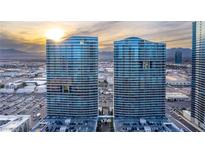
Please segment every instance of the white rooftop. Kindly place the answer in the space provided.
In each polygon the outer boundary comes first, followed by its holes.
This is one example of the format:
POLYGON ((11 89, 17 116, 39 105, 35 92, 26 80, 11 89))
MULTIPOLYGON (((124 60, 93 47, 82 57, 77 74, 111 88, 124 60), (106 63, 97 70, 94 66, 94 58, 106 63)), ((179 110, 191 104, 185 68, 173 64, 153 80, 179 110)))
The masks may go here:
POLYGON ((1 88, 0 91, 0 93, 14 93, 14 89, 1 88))
POLYGON ((30 115, 0 115, 0 131, 12 131, 18 127, 23 123, 30 119, 30 115), (4 121, 6 122, 1 124, 1 122, 4 122, 4 121))
POLYGON ((46 91, 46 85, 39 85, 41 86, 37 86, 36 89, 36 93, 46 93, 47 89, 46 91))
POLYGON ((46 84, 46 81, 44 80, 34 80, 30 81, 26 81, 24 82, 28 85, 36 84, 37 85, 42 85, 46 84))
POLYGON ((188 96, 182 93, 173 92, 171 93, 166 93, 166 99, 171 98, 190 98, 188 96))
POLYGON ((113 72, 113 68, 106 68, 107 72, 112 73, 113 72))
POLYGON ((26 86, 23 88, 21 88, 16 91, 16 93, 30 93, 34 92, 36 86, 26 86))
POLYGON ((151 132, 151 127, 149 126, 144 126, 145 133, 146 132, 151 132))

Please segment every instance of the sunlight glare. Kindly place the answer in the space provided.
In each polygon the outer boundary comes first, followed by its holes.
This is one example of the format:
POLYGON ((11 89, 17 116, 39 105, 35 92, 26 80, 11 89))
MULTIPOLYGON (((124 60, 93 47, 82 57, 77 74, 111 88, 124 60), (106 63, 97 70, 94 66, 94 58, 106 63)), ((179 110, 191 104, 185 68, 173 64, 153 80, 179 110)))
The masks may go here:
POLYGON ((46 32, 46 38, 49 39, 56 41, 58 41, 62 38, 64 34, 63 30, 58 28, 53 28, 55 29, 51 29, 46 32))

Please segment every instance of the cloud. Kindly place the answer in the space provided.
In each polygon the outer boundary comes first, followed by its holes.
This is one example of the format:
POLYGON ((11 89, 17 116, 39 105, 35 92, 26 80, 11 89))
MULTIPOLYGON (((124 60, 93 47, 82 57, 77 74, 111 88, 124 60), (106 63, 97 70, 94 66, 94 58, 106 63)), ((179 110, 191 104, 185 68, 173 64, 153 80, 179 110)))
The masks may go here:
POLYGON ((125 21, 101 21, 97 22, 0 22, 0 48, 11 48, 20 49, 24 51, 37 52, 44 52, 45 41, 45 37, 44 35, 47 30, 51 28, 58 27, 62 28, 65 32, 67 37, 74 35, 83 35, 98 36, 99 40, 99 46, 101 51, 113 50, 113 41, 119 40, 127 37, 134 36, 140 37, 147 40, 165 42, 168 48, 177 47, 191 47, 191 22, 181 21, 172 22, 168 21, 163 22, 125 21))
POLYGON ((97 34, 102 33, 108 31, 113 28, 119 23, 120 23, 119 21, 115 21, 105 22, 101 21, 103 22, 99 22, 94 24, 87 27, 80 27, 77 29, 77 33, 75 34, 79 35, 77 34, 82 35, 99 35, 97 34))
POLYGON ((13 37, 2 33, 1 32, 0 39, 0 47, 1 49, 5 49, 10 48, 17 49, 28 52, 39 52, 43 50, 42 47, 43 47, 42 44, 35 43, 35 41, 33 42, 27 42, 26 40, 11 38, 13 37))

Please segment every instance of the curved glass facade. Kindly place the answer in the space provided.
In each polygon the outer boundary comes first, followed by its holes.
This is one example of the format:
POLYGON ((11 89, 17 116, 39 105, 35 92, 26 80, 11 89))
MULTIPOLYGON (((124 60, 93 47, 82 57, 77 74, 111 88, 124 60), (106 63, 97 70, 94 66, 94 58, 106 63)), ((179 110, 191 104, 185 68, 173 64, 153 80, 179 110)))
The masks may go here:
POLYGON ((196 123, 205 130, 205 22, 194 22, 193 25, 193 29, 192 48, 192 97, 191 116, 196 119, 195 120, 196 123))
POLYGON ((164 43, 156 43, 144 40, 140 38, 135 37, 131 37, 126 39, 114 42, 114 113, 115 117, 164 117, 165 115, 165 57, 166 47, 164 43))
POLYGON ((91 117, 96 117, 98 113, 97 111, 98 109, 98 37, 78 36, 73 36, 60 42, 56 42, 51 40, 47 40, 46 51, 47 49, 47 112, 48 116, 53 116, 84 117, 82 116, 91 117))

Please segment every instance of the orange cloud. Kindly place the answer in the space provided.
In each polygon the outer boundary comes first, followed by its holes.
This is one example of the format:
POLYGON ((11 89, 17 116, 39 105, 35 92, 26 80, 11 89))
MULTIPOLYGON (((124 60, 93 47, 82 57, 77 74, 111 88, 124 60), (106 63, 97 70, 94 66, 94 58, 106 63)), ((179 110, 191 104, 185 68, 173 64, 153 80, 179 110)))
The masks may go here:
POLYGON ((28 52, 31 50, 44 52, 45 40, 45 34, 49 29, 54 28, 62 28, 65 32, 66 36, 79 35, 93 35, 99 37, 99 44, 100 50, 112 50, 113 41, 122 39, 130 36, 134 36, 141 37, 145 39, 154 41, 165 42, 168 48, 177 47, 191 47, 191 22, 129 22, 120 22, 115 21, 111 22, 0 22, 0 48, 9 48, 11 47, 20 49, 28 52))

